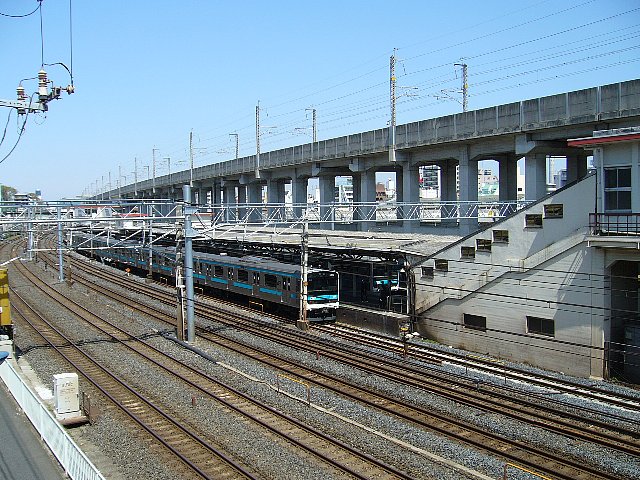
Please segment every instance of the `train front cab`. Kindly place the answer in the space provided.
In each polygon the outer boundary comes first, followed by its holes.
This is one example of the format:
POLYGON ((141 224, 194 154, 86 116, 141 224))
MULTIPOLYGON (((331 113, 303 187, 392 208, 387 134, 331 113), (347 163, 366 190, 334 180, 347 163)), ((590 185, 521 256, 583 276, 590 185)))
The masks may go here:
POLYGON ((337 272, 333 271, 313 271, 308 274, 307 299, 307 318, 310 323, 333 323, 336 321, 337 309, 339 305, 339 277, 337 272))

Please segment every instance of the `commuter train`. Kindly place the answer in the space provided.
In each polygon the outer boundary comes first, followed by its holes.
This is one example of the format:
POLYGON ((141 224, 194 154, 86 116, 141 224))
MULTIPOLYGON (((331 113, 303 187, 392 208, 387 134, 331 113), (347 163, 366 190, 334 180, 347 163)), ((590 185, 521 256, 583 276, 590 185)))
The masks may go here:
MULTIPOLYGON (((250 256, 240 257, 199 252, 193 251, 193 278, 194 284, 240 300, 247 304, 271 310, 282 311, 294 317, 300 311, 301 279, 301 266, 280 262, 274 259, 250 256)), ((152 250, 133 241, 74 233, 70 240, 70 245, 80 253, 98 258, 104 262, 148 272, 150 250, 152 261, 151 269, 154 274, 175 279, 176 253, 175 247, 154 246, 152 250)), ((312 323, 335 323, 337 309, 339 305, 339 277, 336 271, 309 268, 307 277, 307 320, 312 323)))

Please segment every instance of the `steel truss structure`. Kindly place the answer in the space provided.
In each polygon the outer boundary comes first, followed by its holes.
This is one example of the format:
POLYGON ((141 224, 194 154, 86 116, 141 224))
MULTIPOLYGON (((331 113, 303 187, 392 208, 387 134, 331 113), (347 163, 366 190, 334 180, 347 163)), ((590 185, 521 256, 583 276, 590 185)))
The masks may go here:
MULTIPOLYGON (((252 204, 194 205, 193 226, 201 236, 213 239, 223 238, 231 234, 237 238, 239 234, 246 240, 256 235, 268 233, 272 235, 299 235, 304 223, 315 229, 337 230, 358 228, 365 230, 371 226, 392 226, 408 222, 432 225, 444 224, 453 225, 464 220, 483 222, 494 222, 515 212, 530 203, 525 201, 509 202, 431 202, 409 203, 385 202, 381 203, 277 204, 264 203, 252 204)), ((184 219, 182 212, 177 214, 177 207, 185 204, 164 200, 133 200, 87 201, 82 200, 36 203, 0 202, 0 235, 23 232, 33 239, 26 250, 37 250, 37 239, 43 235, 61 229, 71 233, 74 229, 87 229, 99 234, 109 233, 117 230, 127 230, 131 238, 150 231, 160 229, 174 233, 177 228, 176 222, 184 219)), ((158 243, 163 234, 152 240, 158 243)))

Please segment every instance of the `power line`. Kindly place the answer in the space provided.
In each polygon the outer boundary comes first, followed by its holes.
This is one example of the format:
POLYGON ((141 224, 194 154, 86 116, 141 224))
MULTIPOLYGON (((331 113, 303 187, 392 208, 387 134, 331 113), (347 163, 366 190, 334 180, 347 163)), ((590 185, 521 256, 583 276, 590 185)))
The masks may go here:
MULTIPOLYGON (((322 116, 323 133, 334 131, 342 127, 356 125, 386 117, 382 110, 374 107, 388 100, 382 92, 382 87, 387 82, 381 81, 323 100, 313 102, 316 107, 323 107, 322 116), (372 97, 355 99, 377 89, 381 92, 372 97), (347 109, 343 101, 353 97, 353 108, 347 109), (339 104, 338 109, 327 108, 333 104, 339 104), (350 121, 359 116, 359 121, 350 121), (380 111, 381 115, 370 115, 380 111)), ((568 33, 636 12, 640 9, 632 9, 625 12, 618 13, 570 28, 555 32, 522 42, 495 49, 473 56, 465 56, 465 60, 479 58, 568 33)), ((471 78, 478 78, 491 72, 502 71, 536 61, 539 62, 609 45, 614 42, 610 40, 596 45, 536 57, 530 61, 517 62, 481 72, 474 68, 471 78)), ((362 74, 303 96, 299 96, 275 105, 274 109, 326 92, 372 75, 386 68, 382 65, 378 68, 368 70, 362 74)), ((234 121, 224 123, 224 133, 203 139, 208 142, 228 143, 228 129, 244 133, 255 126, 247 123, 239 128, 233 128, 234 123, 237 124, 244 119, 252 118, 249 113, 234 121)), ((426 103, 409 98, 397 103, 402 107, 398 113, 405 115, 410 112, 443 103, 442 101, 426 103)), ((579 73, 568 73, 528 82, 521 82, 489 91, 478 92, 476 88, 471 96, 475 98, 494 92, 569 76, 579 73)), ((289 133, 286 128, 300 123, 293 117, 290 121, 283 123, 282 131, 265 138, 264 145, 278 145, 289 133)), ((541 21, 583 6, 592 2, 583 2, 574 6, 556 11, 520 24, 519 26, 541 21)), ((591 61, 611 55, 620 54, 624 48, 613 52, 603 53, 559 64, 559 66, 568 66, 575 63, 591 61)), ((504 76, 501 80, 532 75, 553 67, 542 67, 504 76)), ((431 71, 441 67, 450 67, 451 61, 440 65, 404 74, 403 76, 416 75, 421 72, 431 71)), ((284 118, 295 115, 304 109, 301 108, 274 114, 272 118, 284 118)), ((636 61, 635 59, 583 70, 582 72, 598 70, 636 61)), ((445 74, 437 83, 444 85, 455 80, 450 74, 445 74)), ((211 152, 200 159, 221 158, 216 153, 221 148, 213 148, 211 152)), ((423 88, 434 88, 434 79, 418 84, 423 88)), ((508 59, 528 57, 534 54, 539 54, 541 50, 535 52, 518 55, 508 59)), ((486 37, 481 35, 461 44, 465 44, 486 37)), ((242 141, 241 146, 243 150, 249 148, 250 143, 242 141)), ((590 35, 590 38, 571 42, 575 43, 586 42, 595 37, 590 35)), ((502 63, 505 59, 485 63, 483 65, 502 63)), ((413 59, 435 52, 431 51, 409 58, 413 59)), ((474 82, 473 86, 494 82, 487 81, 474 82)), ((443 48, 450 48, 461 45, 460 42, 443 48)), ((172 153, 172 156, 180 157, 181 153, 172 153)), ((509 27, 498 32, 502 32, 516 27, 509 27)), ((598 37, 611 34, 599 34, 598 37)), ((545 50, 552 50, 558 47, 553 47, 545 50)), ((242 138, 250 138, 247 134, 242 138)))
POLYGON ((25 14, 19 15, 7 14, 0 12, 0 16, 2 16, 12 18, 24 18, 34 14, 35 13, 41 8, 41 4, 42 0, 38 0, 38 5, 32 12, 25 14))

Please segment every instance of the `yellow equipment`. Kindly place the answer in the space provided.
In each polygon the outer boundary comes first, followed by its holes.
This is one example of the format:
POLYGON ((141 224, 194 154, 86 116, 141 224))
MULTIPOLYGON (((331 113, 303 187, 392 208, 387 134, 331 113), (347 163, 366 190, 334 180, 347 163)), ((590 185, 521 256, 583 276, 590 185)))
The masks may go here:
POLYGON ((10 330, 11 325, 12 325, 10 312, 9 293, 9 288, 8 273, 6 269, 0 269, 0 334, 4 329, 10 330))

